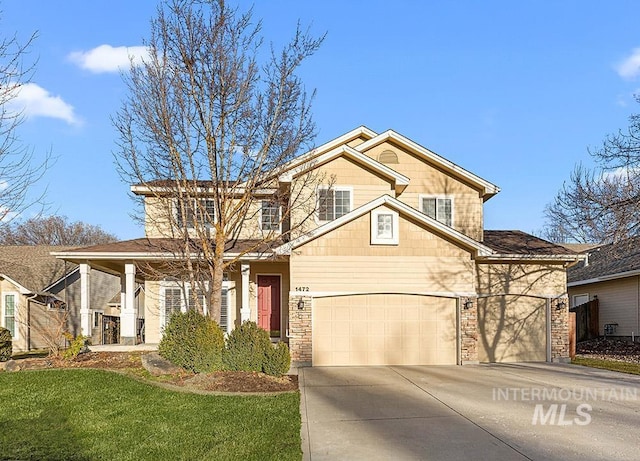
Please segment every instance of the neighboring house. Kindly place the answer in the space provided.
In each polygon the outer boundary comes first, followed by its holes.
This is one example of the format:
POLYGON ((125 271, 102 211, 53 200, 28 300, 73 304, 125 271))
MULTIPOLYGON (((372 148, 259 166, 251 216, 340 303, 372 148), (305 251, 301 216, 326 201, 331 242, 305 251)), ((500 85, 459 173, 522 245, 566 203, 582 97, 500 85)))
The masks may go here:
POLYGON ((585 253, 584 262, 569 269, 568 274, 568 291, 572 308, 594 299, 597 298, 599 307, 599 335, 630 337, 637 338, 640 332, 640 239, 636 238, 632 240, 618 243, 605 245, 589 249, 585 253))
MULTIPOLYGON (((255 321, 278 339, 289 342, 293 361, 318 365, 450 364, 514 361, 556 361, 568 358, 568 319, 565 268, 580 258, 574 252, 518 231, 485 231, 483 227, 483 203, 498 193, 500 188, 391 130, 378 134, 362 126, 291 161, 272 189, 297 190, 306 172, 313 171, 325 181, 312 187, 308 203, 320 203, 311 229, 276 245, 247 253, 234 270, 224 275, 221 325, 227 332, 245 320, 255 321)), ((135 343, 134 284, 145 284, 145 330, 147 343, 158 343, 170 312, 187 308, 190 287, 172 277, 148 276, 140 267, 154 264, 158 267, 175 254, 164 249, 172 230, 159 222, 155 189, 167 184, 160 181, 155 184, 131 187, 133 192, 144 197, 147 217, 146 237, 138 239, 55 253, 60 258, 80 264, 84 284, 89 282, 89 267, 121 275, 124 301, 121 316, 123 341, 135 343)), ((235 248, 254 248, 256 232, 274 229, 270 216, 278 216, 278 209, 270 209, 268 190, 254 200, 261 211, 246 227, 235 248)), ((92 311, 86 301, 81 308, 82 326, 88 329, 92 311)), ((203 182, 203 192, 215 185, 203 182)))
MULTIPOLYGON (((57 259, 51 255, 51 251, 66 251, 69 247, 39 246, 0 246, 0 325, 12 331, 14 352, 45 348, 52 342, 60 342, 63 331, 67 331, 74 335, 80 334, 79 301, 81 296, 80 289, 80 278, 78 265, 57 259)), ((106 306, 107 301, 120 289, 119 278, 103 273, 96 276, 90 288, 90 302, 96 309, 96 324, 100 323, 98 315, 106 306)), ((89 334, 95 334, 95 340, 100 337, 96 327, 89 334)))

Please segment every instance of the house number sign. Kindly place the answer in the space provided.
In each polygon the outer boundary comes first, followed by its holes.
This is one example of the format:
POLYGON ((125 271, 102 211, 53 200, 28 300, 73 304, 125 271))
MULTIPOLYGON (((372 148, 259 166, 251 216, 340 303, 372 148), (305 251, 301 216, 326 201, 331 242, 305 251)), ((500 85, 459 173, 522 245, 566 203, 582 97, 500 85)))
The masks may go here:
POLYGON ((295 291, 300 292, 309 292, 310 290, 311 289, 307 286, 298 286, 300 287, 295 287, 295 291))

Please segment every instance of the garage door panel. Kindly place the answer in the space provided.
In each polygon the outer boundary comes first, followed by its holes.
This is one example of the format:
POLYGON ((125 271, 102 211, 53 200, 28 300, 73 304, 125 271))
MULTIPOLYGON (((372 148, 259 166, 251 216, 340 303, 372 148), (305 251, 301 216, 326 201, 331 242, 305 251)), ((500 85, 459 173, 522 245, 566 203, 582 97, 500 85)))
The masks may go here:
POLYGON ((456 332, 455 299, 401 295, 364 295, 313 299, 313 365, 383 365, 456 364, 456 332))
POLYGON ((487 362, 546 361, 546 299, 515 296, 502 296, 480 299, 478 303, 479 361, 487 362))

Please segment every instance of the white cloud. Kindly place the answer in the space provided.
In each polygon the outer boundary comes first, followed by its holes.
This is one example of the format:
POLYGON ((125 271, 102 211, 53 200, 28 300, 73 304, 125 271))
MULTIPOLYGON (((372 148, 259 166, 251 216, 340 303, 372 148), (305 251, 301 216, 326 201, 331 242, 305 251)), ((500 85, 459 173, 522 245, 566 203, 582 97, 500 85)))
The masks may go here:
POLYGON ((9 102, 10 109, 16 112, 21 113, 27 118, 34 117, 47 117, 61 119, 72 125, 81 125, 82 121, 75 115, 73 106, 67 103, 59 96, 55 96, 51 94, 45 89, 34 83, 28 83, 18 87, 15 96, 9 102))
POLYGON ((123 46, 115 47, 105 44, 87 51, 79 51, 73 52, 68 55, 68 59, 82 68, 90 71, 94 73, 110 73, 128 69, 132 63, 137 66, 142 63, 144 59, 148 57, 148 48, 144 46, 137 46, 127 47, 123 46))
POLYGON ((640 48, 635 48, 628 57, 627 57, 616 65, 616 70, 619 76, 623 78, 628 80, 632 80, 640 76, 640 48))

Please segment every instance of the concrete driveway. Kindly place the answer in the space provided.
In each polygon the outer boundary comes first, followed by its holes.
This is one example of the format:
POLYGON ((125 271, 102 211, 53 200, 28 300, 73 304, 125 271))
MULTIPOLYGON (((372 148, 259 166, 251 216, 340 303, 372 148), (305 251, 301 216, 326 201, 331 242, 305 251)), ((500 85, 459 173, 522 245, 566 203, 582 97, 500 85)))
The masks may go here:
POLYGON ((561 459, 565 460, 640 459, 640 377, 562 364, 501 364, 495 365, 420 367, 328 367, 299 369, 304 459, 314 460, 459 460, 463 459, 528 460, 561 459))

